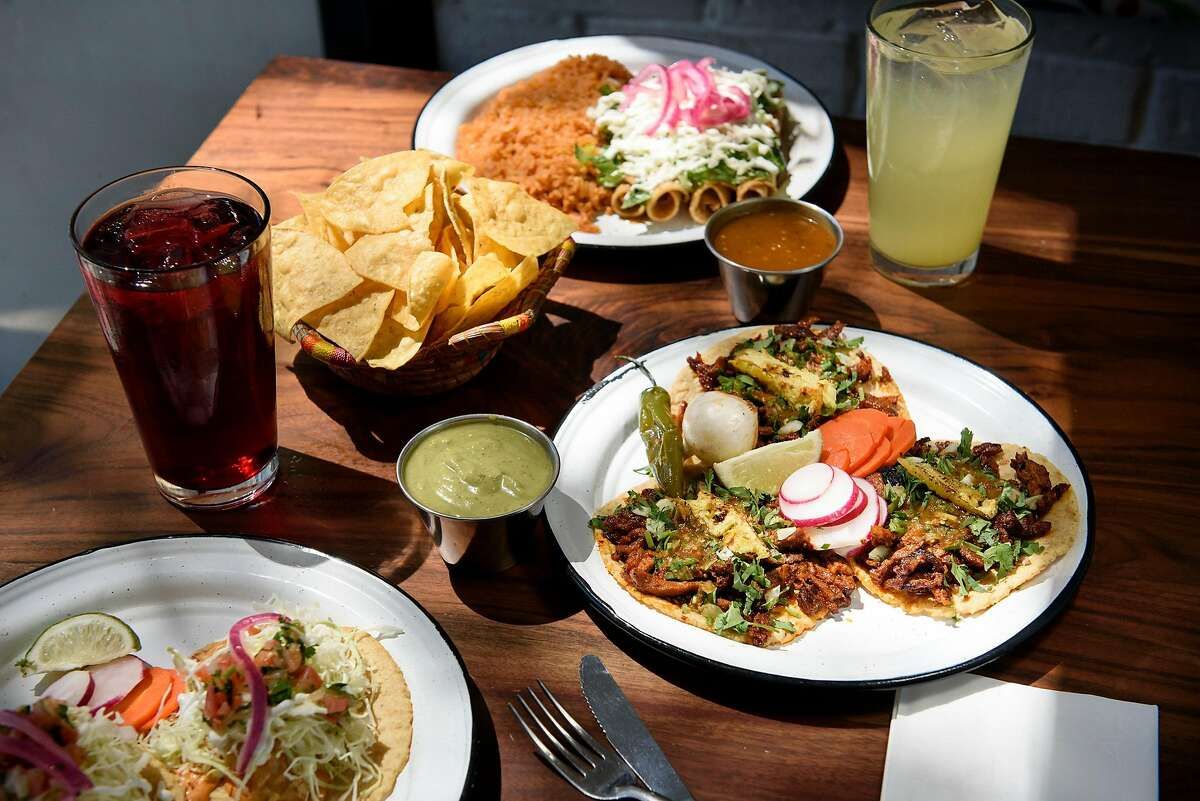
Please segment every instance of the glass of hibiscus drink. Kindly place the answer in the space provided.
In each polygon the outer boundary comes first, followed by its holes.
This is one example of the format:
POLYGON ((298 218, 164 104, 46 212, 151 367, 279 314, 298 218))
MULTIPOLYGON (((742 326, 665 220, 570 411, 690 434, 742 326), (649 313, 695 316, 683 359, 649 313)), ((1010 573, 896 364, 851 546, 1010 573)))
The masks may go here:
POLYGON ((159 491, 171 502, 185 508, 229 508, 250 502, 269 487, 277 472, 276 392, 270 275, 269 200, 258 186, 233 172, 207 167, 174 167, 143 171, 109 183, 84 200, 71 219, 71 233, 82 273, 136 423, 159 491))

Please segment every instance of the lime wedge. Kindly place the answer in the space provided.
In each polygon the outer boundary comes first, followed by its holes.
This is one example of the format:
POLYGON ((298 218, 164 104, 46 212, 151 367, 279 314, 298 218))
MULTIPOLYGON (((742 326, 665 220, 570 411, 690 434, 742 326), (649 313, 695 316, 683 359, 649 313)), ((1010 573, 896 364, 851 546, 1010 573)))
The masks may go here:
POLYGON ((819 460, 823 440, 819 430, 814 430, 802 438, 763 446, 713 465, 714 471, 726 487, 745 487, 755 491, 776 494, 784 480, 794 471, 819 460))
POLYGON ((89 612, 68 617, 51 625, 41 633, 17 665, 24 675, 57 671, 66 671, 107 662, 141 649, 140 639, 129 625, 115 616, 98 612, 89 612))

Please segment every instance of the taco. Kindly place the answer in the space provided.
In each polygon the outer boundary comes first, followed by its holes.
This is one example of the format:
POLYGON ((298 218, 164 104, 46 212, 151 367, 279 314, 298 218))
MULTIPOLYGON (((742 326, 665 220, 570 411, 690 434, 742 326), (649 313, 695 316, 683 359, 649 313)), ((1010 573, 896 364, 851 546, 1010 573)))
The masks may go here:
POLYGON ((112 712, 68 705, 56 699, 45 698, 18 710, 0 712, 0 798, 30 799, 36 801, 95 801, 118 798, 128 801, 155 801, 172 795, 161 766, 137 738, 133 729, 123 726, 112 712))
POLYGON ((652 484, 632 491, 602 507, 591 523, 601 561, 620 586, 642 604, 683 622, 744 643, 762 647, 784 645, 848 605, 856 585, 850 567, 836 555, 781 551, 775 531, 789 526, 779 514, 771 496, 742 488, 726 489, 715 482, 711 471, 691 482, 684 498, 668 498, 652 484))
POLYGON ((187 798, 256 801, 327 801, 352 798, 381 801, 389 796, 408 759, 412 735, 412 704, 403 674, 379 641, 364 631, 341 627, 329 621, 292 618, 270 613, 240 620, 231 631, 230 639, 214 642, 187 658, 177 655, 178 668, 188 679, 178 715, 157 725, 148 738, 151 748, 174 772, 187 798), (242 660, 251 659, 257 674, 247 679, 242 660), (235 637, 242 645, 241 654, 232 645, 235 637), (254 700, 260 694, 262 707, 254 700))
POLYGON ((891 416, 910 417, 901 392, 885 366, 861 348, 862 338, 845 339, 842 322, 821 328, 809 320, 794 324, 766 326, 743 331, 689 358, 671 389, 673 412, 680 419, 689 401, 704 391, 721 391, 749 400, 758 410, 760 426, 758 446, 802 435, 841 413, 856 408, 875 408, 891 416))
POLYGON ((850 559, 860 585, 878 598, 909 613, 957 619, 983 612, 1040 574, 1070 549, 1081 528, 1080 509, 1074 492, 1062 473, 1046 458, 1016 445, 991 443, 974 444, 971 431, 964 428, 959 442, 922 440, 896 465, 869 478, 890 507, 887 527, 873 527, 869 542, 850 559))

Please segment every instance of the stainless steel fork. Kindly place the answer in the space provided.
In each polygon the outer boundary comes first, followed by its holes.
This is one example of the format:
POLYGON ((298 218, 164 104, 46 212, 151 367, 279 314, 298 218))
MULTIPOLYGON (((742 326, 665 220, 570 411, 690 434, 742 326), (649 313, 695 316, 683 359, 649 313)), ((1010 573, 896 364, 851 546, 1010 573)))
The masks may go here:
POLYGON ((537 684, 559 716, 553 715, 533 686, 515 696, 525 714, 509 702, 508 707, 522 728, 534 743, 538 755, 554 770, 577 790, 588 797, 602 801, 617 799, 633 799, 637 801, 673 801, 668 798, 638 786, 628 765, 610 748, 599 743, 568 713, 542 681, 538 679, 537 684), (531 719, 537 731, 526 721, 526 716, 531 719))

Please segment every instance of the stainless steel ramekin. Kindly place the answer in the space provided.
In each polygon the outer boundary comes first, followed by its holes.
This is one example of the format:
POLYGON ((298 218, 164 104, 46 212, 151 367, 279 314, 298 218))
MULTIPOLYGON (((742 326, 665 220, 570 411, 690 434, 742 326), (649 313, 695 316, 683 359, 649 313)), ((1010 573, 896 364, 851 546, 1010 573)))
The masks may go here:
POLYGON ((725 206, 710 217, 705 226, 704 242, 718 261, 722 281, 728 295, 734 317, 741 323, 793 322, 804 317, 822 280, 824 267, 839 254, 845 236, 840 225, 832 215, 814 204, 780 196, 773 196, 742 201, 725 206), (716 234, 733 219, 762 210, 768 206, 800 206, 816 222, 826 227, 835 237, 835 248, 827 258, 816 264, 802 265, 788 271, 760 270, 734 262, 719 252, 714 245, 716 234))
POLYGON ((519 538, 528 536, 545 500, 557 481, 561 465, 557 448, 549 437, 531 424, 515 418, 496 414, 469 414, 449 418, 430 425, 412 437, 399 454, 396 465, 396 475, 401 491, 418 510, 443 559, 451 569, 482 573, 500 572, 515 564, 519 538), (415 446, 430 434, 457 424, 476 421, 502 423, 527 434, 542 446, 551 460, 553 471, 552 479, 543 493, 528 505, 503 515, 484 518, 475 518, 450 515, 430 509, 415 499, 405 484, 404 468, 415 446))

